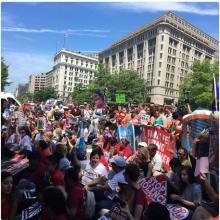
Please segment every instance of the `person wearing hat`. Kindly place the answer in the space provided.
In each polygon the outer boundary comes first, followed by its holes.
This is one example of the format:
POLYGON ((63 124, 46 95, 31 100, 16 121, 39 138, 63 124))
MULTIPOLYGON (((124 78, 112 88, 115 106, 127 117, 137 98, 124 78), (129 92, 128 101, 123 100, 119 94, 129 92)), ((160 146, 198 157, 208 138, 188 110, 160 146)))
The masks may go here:
POLYGON ((85 185, 85 189, 88 191, 96 192, 103 192, 104 194, 98 198, 96 198, 96 206, 97 210, 106 209, 111 209, 112 205, 114 204, 112 200, 117 193, 117 192, 119 188, 119 184, 127 184, 127 183, 123 174, 125 170, 124 171, 125 165, 126 165, 125 160, 122 156, 117 155, 112 157, 109 161, 112 167, 112 171, 109 173, 107 178, 105 177, 100 177, 90 182, 89 182, 85 185))

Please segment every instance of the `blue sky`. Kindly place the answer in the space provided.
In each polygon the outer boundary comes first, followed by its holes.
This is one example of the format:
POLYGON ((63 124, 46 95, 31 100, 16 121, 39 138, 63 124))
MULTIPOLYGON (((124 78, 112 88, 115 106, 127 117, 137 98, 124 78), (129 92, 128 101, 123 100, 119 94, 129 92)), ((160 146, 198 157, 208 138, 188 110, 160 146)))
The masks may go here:
POLYGON ((51 70, 53 65, 53 59, 56 49, 63 48, 64 37, 64 33, 68 33, 65 47, 71 50, 85 52, 83 53, 102 51, 110 46, 112 42, 125 35, 129 32, 151 21, 157 17, 171 10, 194 25, 218 40, 219 36, 219 14, 218 3, 210 2, 186 2, 141 2, 113 3, 101 2, 97 3, 75 2, 62 3, 56 2, 48 2, 38 3, 32 2, 28 3, 16 2, 1 3, 1 53, 9 67, 9 78, 13 83, 6 89, 13 93, 18 83, 27 83, 29 74, 35 74, 51 70))

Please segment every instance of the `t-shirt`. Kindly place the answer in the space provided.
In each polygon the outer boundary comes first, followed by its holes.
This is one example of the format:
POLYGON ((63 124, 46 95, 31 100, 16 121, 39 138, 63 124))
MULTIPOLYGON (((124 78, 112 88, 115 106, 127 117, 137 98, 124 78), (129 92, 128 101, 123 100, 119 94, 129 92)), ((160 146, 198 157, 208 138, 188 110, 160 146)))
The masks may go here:
POLYGON ((31 139, 30 138, 28 135, 26 135, 22 137, 19 144, 21 147, 25 147, 26 150, 32 151, 31 139))
POLYGON ((113 178, 108 180, 108 184, 112 191, 115 191, 118 186, 118 182, 123 182, 124 178, 124 174, 125 170, 123 170, 119 172, 114 175, 113 178), (120 181, 121 180, 123 181, 120 181))
POLYGON ((58 170, 55 171, 51 178, 52 184, 55 186, 60 186, 58 185, 64 186, 64 176, 63 172, 58 169, 58 170))
POLYGON ((10 199, 8 199, 3 203, 1 203, 1 219, 4 220, 8 220, 12 206, 12 203, 10 199))
POLYGON ((183 195, 182 193, 182 198, 189 201, 196 203, 200 203, 202 199, 202 194, 201 185, 196 183, 195 183, 188 185, 184 190, 183 195))
POLYGON ((104 165, 100 162, 96 167, 92 167, 90 164, 90 160, 89 162, 86 166, 82 173, 83 173, 83 175, 81 183, 84 185, 93 180, 101 176, 107 176, 107 171, 104 165))
POLYGON ((74 208, 77 210, 75 217, 75 219, 80 220, 84 219, 84 212, 85 202, 84 191, 82 185, 78 183, 75 183, 71 188, 67 189, 67 206, 69 209, 74 208))
POLYGON ((36 182, 34 183, 39 183, 44 177, 46 169, 46 165, 45 167, 44 163, 40 162, 36 170, 32 171, 31 176, 31 181, 36 182))
POLYGON ((153 166, 153 170, 160 171, 161 171, 162 167, 162 158, 160 154, 156 153, 156 154, 153 158, 151 162, 153 166))
POLYGON ((113 154, 115 154, 113 155, 117 154, 124 157, 129 158, 132 154, 132 152, 129 146, 127 146, 124 148, 122 148, 120 144, 118 144, 115 146, 115 150, 113 154))

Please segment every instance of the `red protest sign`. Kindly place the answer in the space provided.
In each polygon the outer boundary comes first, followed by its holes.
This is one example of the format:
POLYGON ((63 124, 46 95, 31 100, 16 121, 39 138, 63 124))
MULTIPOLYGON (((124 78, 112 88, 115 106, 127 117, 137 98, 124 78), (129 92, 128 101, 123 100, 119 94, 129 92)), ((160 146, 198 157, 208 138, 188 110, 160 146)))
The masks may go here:
POLYGON ((143 190, 146 196, 149 203, 154 202, 158 202, 162 204, 166 204, 167 188, 167 183, 166 178, 164 175, 160 175, 160 176, 144 178, 139 180, 138 183, 143 190))
POLYGON ((145 142, 148 144, 156 144, 158 148, 158 153, 160 153, 162 157, 163 161, 163 166, 168 172, 170 169, 169 163, 173 156, 175 145, 175 141, 170 133, 167 132, 156 127, 149 126, 145 126, 144 128, 143 126, 143 131, 141 137, 141 141, 145 142))

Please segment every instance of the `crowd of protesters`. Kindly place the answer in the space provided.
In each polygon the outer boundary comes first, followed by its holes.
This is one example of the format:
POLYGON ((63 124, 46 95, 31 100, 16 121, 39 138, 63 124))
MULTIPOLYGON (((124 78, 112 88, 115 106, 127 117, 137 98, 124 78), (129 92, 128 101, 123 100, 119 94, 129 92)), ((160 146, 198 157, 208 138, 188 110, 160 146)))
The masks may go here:
MULTIPOLYGON (((62 106, 53 106, 49 102, 36 104, 30 109, 25 109, 23 105, 16 107, 3 101, 1 119, 2 126, 1 135, 1 149, 2 161, 14 158, 28 158, 29 164, 22 176, 12 175, 9 171, 2 170, 1 177, 1 220, 15 220, 22 208, 21 204, 25 203, 23 195, 24 190, 34 191, 35 198, 42 206, 42 210, 36 218, 41 220, 92 219, 117 219, 110 215, 111 210, 115 207, 125 214, 123 219, 134 219, 165 220, 171 219, 167 208, 162 204, 155 202, 149 203, 142 189, 138 183, 138 179, 154 176, 165 175, 167 180, 167 201, 185 207, 190 211, 186 219, 200 220, 205 219, 218 219, 218 208, 219 204, 218 187, 214 187, 210 184, 207 173, 200 173, 195 177, 195 165, 196 157, 183 147, 181 141, 183 116, 191 112, 189 106, 180 110, 176 107, 170 106, 160 106, 152 104, 126 105, 105 105, 101 110, 87 104, 81 105, 70 104, 67 109, 62 106), (163 167, 162 158, 158 151, 158 146, 141 141, 142 126, 154 126, 172 134, 176 144, 175 154, 170 163, 171 171, 167 172, 163 167), (135 139, 135 153, 131 149, 129 141, 125 138, 119 139, 117 129, 119 125, 127 127, 129 122, 134 125, 135 139), (83 146, 83 152, 78 150, 83 146)), ((197 145, 205 145, 207 152, 210 134, 204 131, 198 137, 197 145)))

